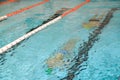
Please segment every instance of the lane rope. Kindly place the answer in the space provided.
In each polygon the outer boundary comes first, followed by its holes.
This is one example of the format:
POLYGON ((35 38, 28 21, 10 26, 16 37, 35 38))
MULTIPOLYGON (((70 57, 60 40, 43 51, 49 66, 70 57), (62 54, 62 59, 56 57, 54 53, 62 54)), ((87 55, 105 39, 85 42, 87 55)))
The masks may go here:
POLYGON ((6 51, 19 43, 28 38, 34 34, 42 30, 52 24, 58 21, 69 14, 77 10, 84 5, 83 4, 85 5, 87 2, 88 4, 88 0, 84 1, 86 2, 80 4, 73 8, 65 12, 60 16, 59 16, 56 18, 42 25, 28 33, 19 38, 12 42, 8 44, 1 48, 0 49, 0 54, 2 54, 6 52, 6 51), (81 5, 82 5, 82 6, 81 6, 81 5))
POLYGON ((20 9, 13 12, 12 12, 0 17, 0 21, 2 21, 8 18, 9 17, 16 15, 28 10, 38 6, 46 3, 50 1, 48 0, 44 0, 41 2, 39 2, 30 6, 23 8, 20 9))
POLYGON ((22 41, 28 38, 34 34, 42 30, 48 26, 54 23, 63 17, 60 16, 56 18, 55 19, 50 21, 50 22, 47 23, 42 25, 43 26, 40 26, 36 29, 28 33, 17 39, 9 44, 8 44, 5 46, 1 48, 0 49, 0 54, 4 53, 5 52, 9 49, 16 45, 22 41))
POLYGON ((0 2, 0 6, 3 5, 8 4, 12 2, 16 2, 15 1, 7 0, 8 1, 0 2))
POLYGON ((62 17, 64 17, 73 12, 77 10, 86 4, 90 2, 90 0, 85 0, 87 1, 83 2, 80 4, 71 9, 67 11, 63 14, 62 13, 62 17))

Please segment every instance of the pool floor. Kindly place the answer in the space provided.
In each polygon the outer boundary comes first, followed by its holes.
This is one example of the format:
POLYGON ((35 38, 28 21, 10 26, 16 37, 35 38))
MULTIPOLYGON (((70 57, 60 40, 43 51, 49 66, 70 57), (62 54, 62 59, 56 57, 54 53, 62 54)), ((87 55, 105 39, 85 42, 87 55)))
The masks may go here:
MULTIPOLYGON (((0 80, 120 80, 120 31, 119 27, 120 23, 120 10, 114 11, 113 16, 110 20, 110 22, 101 29, 101 33, 94 38, 91 42, 93 42, 89 49, 87 49, 88 47, 89 38, 98 27, 87 28, 83 27, 83 23, 88 23, 90 18, 96 15, 99 16, 104 15, 103 21, 105 17, 109 11, 113 8, 120 8, 120 1, 114 1, 108 2, 109 1, 104 2, 102 1, 96 2, 98 1, 94 2, 91 2, 88 4, 84 6, 75 12, 70 14, 57 22, 49 26, 45 29, 37 33, 29 38, 25 40, 20 44, 11 49, 7 52, 4 54, 0 55, 0 80), (96 41, 93 40, 95 39, 96 41), (81 61, 79 62, 76 61, 81 61)), ((25 34, 31 29, 41 24, 51 16, 58 10, 62 8, 71 8, 77 5, 83 1, 77 0, 51 0, 51 1, 43 5, 34 8, 24 12, 15 16, 9 17, 7 20, 0 22, 0 47, 2 47, 15 40, 25 34)), ((0 6, 0 16, 2 16, 6 14, 16 10, 30 5, 39 2, 43 0, 38 0, 30 1, 26 0, 22 0, 19 2, 11 3, 9 4, 0 6)))

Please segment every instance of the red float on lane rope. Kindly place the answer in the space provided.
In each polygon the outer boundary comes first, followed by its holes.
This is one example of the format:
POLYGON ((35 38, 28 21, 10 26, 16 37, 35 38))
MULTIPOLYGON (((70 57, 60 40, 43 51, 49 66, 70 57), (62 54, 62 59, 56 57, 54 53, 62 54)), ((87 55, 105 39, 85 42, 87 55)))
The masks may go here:
POLYGON ((0 2, 0 6, 3 5, 10 3, 10 1, 6 1, 4 2, 0 2))
POLYGON ((43 1, 32 5, 18 10, 7 14, 7 17, 10 17, 18 14, 30 9, 35 7, 46 3, 47 2, 49 2, 49 0, 43 0, 43 1))
POLYGON ((3 5, 13 2, 16 2, 16 0, 6 0, 8 1, 0 2, 0 6, 3 5))
POLYGON ((77 10, 86 4, 90 2, 90 0, 85 0, 87 1, 83 2, 80 4, 69 10, 62 14, 62 17, 64 17, 73 12, 77 10))

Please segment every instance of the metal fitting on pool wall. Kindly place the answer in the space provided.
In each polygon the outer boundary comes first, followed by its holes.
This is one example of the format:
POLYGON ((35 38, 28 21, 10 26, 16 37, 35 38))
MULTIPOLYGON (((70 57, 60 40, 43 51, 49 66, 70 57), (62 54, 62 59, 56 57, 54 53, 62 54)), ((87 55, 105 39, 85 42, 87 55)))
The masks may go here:
POLYGON ((0 17, 0 22, 8 18, 6 17, 8 16, 4 16, 0 17))

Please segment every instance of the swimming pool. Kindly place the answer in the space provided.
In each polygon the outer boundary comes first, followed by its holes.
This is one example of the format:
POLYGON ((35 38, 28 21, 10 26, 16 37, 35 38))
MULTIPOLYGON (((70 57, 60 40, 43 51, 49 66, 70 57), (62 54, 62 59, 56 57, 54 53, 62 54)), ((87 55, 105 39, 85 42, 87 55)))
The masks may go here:
MULTIPOLYGON (((51 70, 47 71, 47 63, 46 65, 47 60, 50 60, 49 57, 54 57, 55 53, 59 52, 60 49, 65 49, 67 44, 67 48, 73 44, 74 44, 71 51, 70 49, 70 56, 72 53, 72 57, 68 56, 72 59, 77 55, 80 49, 79 49, 84 43, 88 41, 90 35, 96 28, 87 29, 83 27, 82 28, 82 23, 86 22, 93 16, 97 14, 100 15, 104 13, 107 14, 108 11, 112 8, 120 7, 120 3, 119 1, 117 2, 92 2, 82 7, 82 8, 75 12, 67 16, 54 24, 51 25, 47 28, 30 37, 30 38, 24 41, 19 45, 9 52, 0 56, 0 80, 59 80, 65 78, 68 74, 68 69, 69 71, 73 64, 74 66, 74 61, 67 65, 67 68, 61 65, 56 67, 56 66, 51 70), (50 75, 48 72, 51 71, 50 75), (71 45, 67 43, 69 43, 70 41, 71 45)), ((75 72, 75 76, 72 79, 74 80, 118 80, 120 75, 120 53, 119 55, 120 49, 120 41, 119 43, 120 37, 120 31, 119 26, 120 24, 119 20, 120 16, 120 10, 117 10, 114 14, 113 18, 110 20, 109 24, 104 27, 100 35, 98 35, 98 42, 97 40, 89 51, 88 50, 87 56, 83 54, 83 58, 87 59, 85 60, 78 66, 76 67, 81 67, 75 72)), ((36 27, 37 25, 42 24, 43 21, 49 18, 49 16, 53 15, 56 11, 64 7, 71 8, 78 4, 82 2, 83 1, 65 0, 64 2, 59 0, 52 0, 52 1, 43 5, 34 8, 19 15, 14 16, 0 23, 0 47, 1 47, 7 44, 23 35, 32 28, 36 27)), ((0 6, 0 11, 4 9, 5 10, 0 13, 0 16, 26 6, 40 1, 37 0, 33 1, 21 1, 19 4, 17 3, 0 6), (12 7, 12 9, 10 8, 8 7, 12 7), (17 5, 19 6, 14 6, 17 5)), ((65 54, 69 54, 69 53, 65 53, 65 54)), ((71 80, 71 79, 67 79, 67 80, 71 80)))

